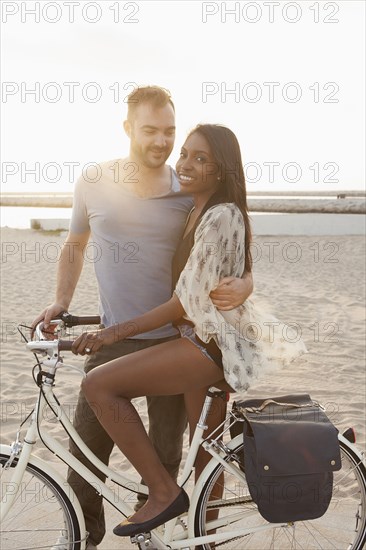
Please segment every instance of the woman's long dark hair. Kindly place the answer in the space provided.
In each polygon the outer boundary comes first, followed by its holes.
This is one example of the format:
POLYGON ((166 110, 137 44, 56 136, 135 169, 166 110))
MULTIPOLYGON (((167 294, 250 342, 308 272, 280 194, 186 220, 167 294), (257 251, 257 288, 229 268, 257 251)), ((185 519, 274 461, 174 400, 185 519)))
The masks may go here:
POLYGON ((232 202, 236 204, 242 213, 245 227, 245 272, 252 271, 252 259, 250 249, 252 235, 248 211, 245 179, 239 143, 234 133, 226 127, 214 124, 199 124, 189 134, 199 133, 206 139, 210 147, 212 155, 215 160, 215 165, 220 182, 219 189, 209 200, 204 210, 220 202, 232 202))

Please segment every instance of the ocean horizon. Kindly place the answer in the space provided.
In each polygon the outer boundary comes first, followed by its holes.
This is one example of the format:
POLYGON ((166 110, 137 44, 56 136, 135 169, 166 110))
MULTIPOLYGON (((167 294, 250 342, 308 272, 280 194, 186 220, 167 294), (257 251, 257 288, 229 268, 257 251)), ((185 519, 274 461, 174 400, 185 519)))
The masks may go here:
POLYGON ((31 206, 27 207, 19 206, 0 206, 0 226, 19 229, 31 229, 31 219, 53 219, 70 220, 72 208, 35 207, 31 206))
MULTIPOLYGON (((308 213, 274 212, 249 212, 253 232, 253 236, 266 235, 270 236, 283 235, 319 235, 366 235, 366 218, 364 214, 340 213, 308 213)), ((0 206, 0 228, 6 230, 6 228, 24 230, 40 229, 44 231, 58 231, 67 232, 72 210, 71 208, 0 206), (31 220, 35 220, 37 224, 32 228, 31 220)))
MULTIPOLYGON (((54 220, 56 219, 61 220, 70 220, 72 209, 68 208, 40 207, 35 207, 31 206, 27 207, 19 206, 0 206, 0 227, 2 228, 6 227, 18 229, 31 229, 31 219, 54 220)), ((275 216, 277 213, 266 213, 266 214, 275 216)), ((255 215, 260 215, 263 213, 255 213, 255 215)))

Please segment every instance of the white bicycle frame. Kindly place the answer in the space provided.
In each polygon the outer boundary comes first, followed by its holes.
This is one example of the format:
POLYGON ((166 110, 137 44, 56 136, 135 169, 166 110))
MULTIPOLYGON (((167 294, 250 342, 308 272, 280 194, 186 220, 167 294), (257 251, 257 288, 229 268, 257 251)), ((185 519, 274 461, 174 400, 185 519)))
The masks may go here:
MULTIPOLYGON (((85 444, 77 433, 63 408, 58 402, 53 392, 54 375, 57 369, 63 365, 61 356, 55 351, 41 364, 49 369, 42 382, 42 390, 39 394, 23 443, 17 439, 12 446, 2 446, 0 450, 18 458, 18 462, 14 469, 11 483, 12 487, 19 488, 28 462, 33 464, 55 479, 63 489, 73 504, 81 528, 82 550, 85 548, 85 524, 81 508, 76 496, 71 487, 49 464, 33 455, 33 448, 39 436, 51 451, 89 483, 98 489, 98 493, 110 503, 126 517, 133 513, 132 508, 48 433, 42 422, 46 408, 50 406, 57 419, 85 456, 90 461, 111 481, 130 491, 148 494, 147 487, 133 479, 116 472, 99 460, 85 444)), ((239 528, 235 530, 198 537, 194 536, 194 519, 202 487, 209 474, 218 463, 223 465, 225 471, 230 472, 245 483, 245 475, 238 467, 228 462, 227 458, 242 440, 240 435, 225 445, 219 440, 223 432, 222 428, 224 423, 215 430, 208 438, 204 438, 204 433, 207 428, 205 423, 213 397, 207 395, 192 441, 178 485, 184 486, 192 473, 196 456, 201 444, 212 455, 212 459, 204 470, 195 486, 190 499, 190 506, 187 517, 187 528, 174 534, 177 518, 165 524, 164 534, 155 530, 151 532, 151 542, 156 549, 184 549, 207 543, 218 542, 260 531, 271 530, 277 527, 285 527, 289 524, 267 524, 252 528, 239 528), (219 433, 216 438, 211 438, 215 432, 219 433)), ((7 515, 17 495, 17 489, 10 494, 6 493, 1 509, 1 520, 7 515)), ((27 343, 28 349, 49 350, 52 344, 46 341, 27 343)), ((225 519, 210 520, 210 531, 225 525, 225 519)), ((339 439, 344 442, 359 455, 359 451, 340 434, 339 439)), ((242 516, 242 512, 238 512, 238 521, 242 516)), ((57 345, 53 344, 55 350, 57 345)))
MULTIPOLYGON (((58 402, 53 392, 54 374, 63 364, 58 352, 41 363, 47 369, 48 374, 42 382, 42 390, 39 394, 29 425, 22 443, 17 439, 12 446, 1 446, 1 450, 17 457, 18 461, 13 471, 11 483, 12 487, 20 487, 27 464, 32 463, 49 475, 59 483, 71 501, 77 514, 82 532, 82 548, 85 548, 85 523, 79 502, 70 485, 46 462, 33 455, 33 448, 39 437, 47 448, 99 491, 101 495, 126 517, 133 513, 133 509, 55 439, 43 425, 46 407, 50 407, 57 419, 85 456, 90 461, 111 481, 130 491, 148 494, 147 488, 134 479, 115 472, 96 457, 80 438, 62 406, 58 402)), ((274 525, 262 526, 255 529, 240 528, 235 531, 198 537, 194 537, 194 516, 202 485, 199 480, 205 480, 206 467, 193 491, 187 519, 187 528, 182 532, 173 534, 177 522, 176 518, 166 523, 164 535, 155 531, 151 531, 151 541, 156 549, 171 549, 187 548, 201 544, 222 541, 226 539, 251 533, 257 530, 273 529, 274 525)), ((179 486, 185 486, 192 472, 200 444, 211 454, 215 463, 223 464, 226 471, 230 471, 245 483, 245 477, 239 468, 225 461, 230 447, 226 447, 218 442, 221 433, 214 439, 207 441, 204 437, 204 433, 207 428, 206 420, 213 398, 207 395, 179 481, 179 486)), ((7 493, 1 508, 1 520, 7 515, 17 495, 15 489, 11 494, 7 493)), ((26 346, 32 350, 48 350, 56 344, 45 341, 41 342, 31 342, 26 346)), ((218 518, 212 528, 221 526, 218 518)))

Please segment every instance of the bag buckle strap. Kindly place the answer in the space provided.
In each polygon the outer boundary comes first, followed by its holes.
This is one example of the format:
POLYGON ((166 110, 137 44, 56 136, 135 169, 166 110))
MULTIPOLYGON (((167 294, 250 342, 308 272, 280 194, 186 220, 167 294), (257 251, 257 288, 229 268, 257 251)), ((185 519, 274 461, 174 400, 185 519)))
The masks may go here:
POLYGON ((316 406, 320 408, 324 411, 327 409, 318 402, 313 400, 311 403, 302 404, 290 403, 279 402, 275 400, 271 399, 267 399, 258 407, 245 407, 244 410, 250 413, 259 413, 263 411, 268 405, 273 404, 286 407, 293 408, 300 408, 311 407, 316 406))

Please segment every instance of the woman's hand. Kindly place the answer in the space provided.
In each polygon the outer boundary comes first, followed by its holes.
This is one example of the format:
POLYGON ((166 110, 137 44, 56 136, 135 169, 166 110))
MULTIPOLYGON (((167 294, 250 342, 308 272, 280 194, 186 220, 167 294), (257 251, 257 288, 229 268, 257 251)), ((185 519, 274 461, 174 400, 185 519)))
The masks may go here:
POLYGON ((93 332, 85 332, 80 335, 74 342, 72 348, 72 352, 77 355, 89 355, 95 353, 100 350, 103 346, 112 344, 122 338, 117 338, 118 334, 118 326, 113 326, 93 332))
POLYGON ((177 296, 174 294, 170 300, 137 318, 114 325, 110 327, 93 332, 86 332, 80 335, 74 342, 72 348, 73 354, 82 355, 95 353, 106 345, 110 345, 119 341, 159 328, 172 321, 176 320, 186 314, 177 296))

